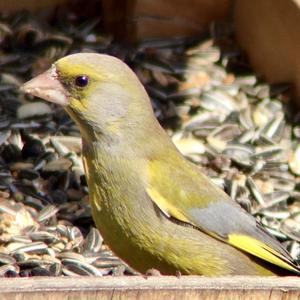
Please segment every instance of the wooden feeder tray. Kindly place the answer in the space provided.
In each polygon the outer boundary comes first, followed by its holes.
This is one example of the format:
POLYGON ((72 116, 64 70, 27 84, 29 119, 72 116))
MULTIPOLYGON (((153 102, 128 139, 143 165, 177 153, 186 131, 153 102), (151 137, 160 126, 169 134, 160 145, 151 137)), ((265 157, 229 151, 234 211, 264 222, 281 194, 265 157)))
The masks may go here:
POLYGON ((167 276, 150 277, 146 278, 140 276, 116 277, 106 276, 108 277, 62 277, 58 278, 52 277, 18 278, 6 278, 2 279, 0 285, 1 295, 1 299, 6 300, 36 300, 40 299, 49 300, 62 300, 99 299, 103 300, 108 299, 152 299, 156 300, 173 299, 183 299, 188 300, 205 299, 209 300, 214 299, 241 299, 245 300, 256 299, 264 299, 273 300, 282 299, 287 300, 300 298, 300 278, 296 277, 267 277, 245 276, 220 277, 212 278, 197 276, 181 276, 180 278, 167 276))

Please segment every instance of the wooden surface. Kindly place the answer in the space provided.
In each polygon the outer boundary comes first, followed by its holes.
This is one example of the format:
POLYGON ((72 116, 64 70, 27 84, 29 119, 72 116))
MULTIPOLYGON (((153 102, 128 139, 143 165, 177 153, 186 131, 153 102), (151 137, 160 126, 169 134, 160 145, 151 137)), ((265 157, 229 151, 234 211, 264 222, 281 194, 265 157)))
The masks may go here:
POLYGON ((63 4, 71 0, 38 0, 40 1, 34 0, 26 0, 12 1, 0 0, 0 11, 3 12, 14 12, 22 10, 26 10, 33 11, 31 12, 37 11, 51 7, 55 7, 55 6, 63 4))
POLYGON ((64 299, 73 300, 88 300, 99 299, 103 300, 148 299, 160 300, 165 299, 169 300, 178 299, 191 300, 198 299, 207 300, 216 299, 221 300, 240 299, 247 300, 254 299, 283 300, 300 299, 300 278, 296 277, 245 277, 241 276, 213 278, 194 276, 170 277, 164 276, 143 278, 138 276, 132 277, 109 277, 68 277, 56 278, 52 277, 20 278, 2 278, 0 282, 0 300, 23 300, 27 299, 34 300, 40 299, 45 300, 60 300, 64 299))
POLYGON ((295 85, 298 98, 300 104, 300 7, 300 0, 263 0, 240 0, 235 1, 234 14, 235 29, 240 45, 245 49, 256 72, 272 83, 285 82, 291 82, 295 85))
POLYGON ((159 0, 106 0, 102 2, 103 17, 104 25, 107 31, 112 33, 119 39, 131 42, 148 39, 153 39, 176 37, 183 37, 200 36, 213 20, 223 20, 227 18, 230 12, 232 0, 167 0, 163 1, 159 0))

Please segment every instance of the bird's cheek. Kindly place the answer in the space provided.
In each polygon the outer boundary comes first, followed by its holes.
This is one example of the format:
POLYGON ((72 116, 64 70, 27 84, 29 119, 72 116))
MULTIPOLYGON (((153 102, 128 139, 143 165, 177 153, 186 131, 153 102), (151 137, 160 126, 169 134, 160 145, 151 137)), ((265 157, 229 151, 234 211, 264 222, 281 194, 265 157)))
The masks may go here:
POLYGON ((85 112, 87 108, 86 107, 82 101, 77 99, 78 98, 72 98, 71 96, 70 101, 68 106, 74 111, 79 113, 83 113, 85 112))

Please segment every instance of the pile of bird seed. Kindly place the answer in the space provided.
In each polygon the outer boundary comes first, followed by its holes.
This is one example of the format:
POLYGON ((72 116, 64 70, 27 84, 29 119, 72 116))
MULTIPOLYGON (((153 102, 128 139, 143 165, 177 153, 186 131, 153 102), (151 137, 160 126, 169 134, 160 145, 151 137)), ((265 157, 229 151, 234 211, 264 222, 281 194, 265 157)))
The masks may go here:
POLYGON ((288 87, 283 85, 271 86, 260 82, 241 58, 241 53, 232 39, 229 27, 223 32, 211 30, 205 39, 191 40, 172 39, 145 42, 132 49, 125 49, 110 37, 102 34, 98 18, 82 22, 69 12, 55 16, 49 24, 39 16, 22 13, 12 16, 0 15, 0 216, 0 276, 12 277, 23 276, 129 275, 135 273, 111 253, 103 241, 92 220, 88 198, 88 192, 81 160, 81 144, 79 130, 60 107, 22 94, 18 89, 21 84, 49 67, 55 60, 70 53, 83 52, 95 52, 112 54, 122 59, 132 67, 146 88, 151 98, 156 115, 182 153, 197 165, 234 199, 259 219, 264 226, 285 245, 295 259, 299 259, 300 223, 300 143, 299 115, 290 110, 286 93, 288 87), (212 40, 226 46, 223 52, 212 40))

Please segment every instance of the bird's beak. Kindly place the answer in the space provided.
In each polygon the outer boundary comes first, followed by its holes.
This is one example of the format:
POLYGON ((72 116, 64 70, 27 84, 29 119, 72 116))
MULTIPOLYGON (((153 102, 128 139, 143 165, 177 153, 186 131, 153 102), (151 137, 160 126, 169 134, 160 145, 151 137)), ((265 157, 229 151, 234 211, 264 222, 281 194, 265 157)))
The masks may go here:
POLYGON ((52 66, 49 70, 41 74, 29 81, 24 84, 20 89, 24 92, 43 99, 63 106, 67 106, 69 104, 69 100, 68 93, 62 84, 60 83, 55 66, 52 66))

